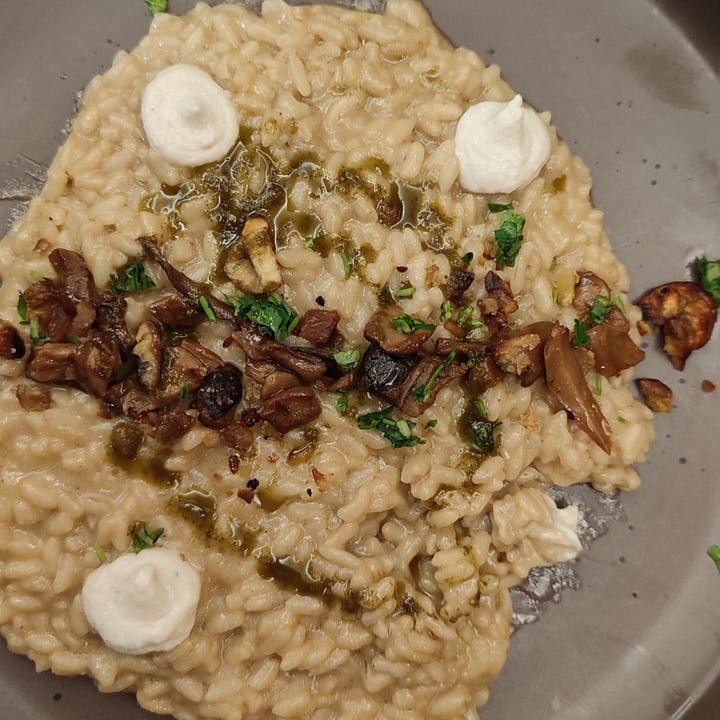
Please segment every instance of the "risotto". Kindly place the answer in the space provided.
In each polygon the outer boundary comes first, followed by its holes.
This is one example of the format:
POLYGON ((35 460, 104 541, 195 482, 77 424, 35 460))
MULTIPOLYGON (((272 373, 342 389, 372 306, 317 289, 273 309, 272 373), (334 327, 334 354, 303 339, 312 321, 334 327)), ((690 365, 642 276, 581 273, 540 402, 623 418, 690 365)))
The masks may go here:
MULTIPOLYGON (((158 15, 146 39, 88 85, 71 133, 51 165, 45 187, 0 244, 2 347, 0 366, 0 629, 11 650, 60 675, 88 674, 103 692, 132 691, 145 709, 182 718, 475 718, 505 660, 511 635, 510 591, 535 567, 570 559, 578 553, 577 507, 557 508, 550 487, 586 483, 603 492, 638 488, 634 463, 643 460, 654 434, 650 412, 628 389, 633 366, 642 358, 626 269, 614 258, 599 211, 591 206, 589 170, 556 135, 547 114, 533 112, 474 52, 450 46, 415 0, 391 0, 383 17, 329 6, 291 7, 267 0, 259 17, 240 5, 198 6, 185 16, 158 15), (479 104, 530 115, 548 151, 516 189, 469 192, 455 131, 467 110, 479 104), (213 119, 227 111, 230 139, 217 158, 186 161, 163 148, 174 127, 168 119, 150 119, 146 91, 164 70, 184 66, 213 87, 213 119), (150 634, 178 614, 177 627, 160 639, 150 634)), ((180 112, 191 125, 206 111, 194 106, 180 112)))

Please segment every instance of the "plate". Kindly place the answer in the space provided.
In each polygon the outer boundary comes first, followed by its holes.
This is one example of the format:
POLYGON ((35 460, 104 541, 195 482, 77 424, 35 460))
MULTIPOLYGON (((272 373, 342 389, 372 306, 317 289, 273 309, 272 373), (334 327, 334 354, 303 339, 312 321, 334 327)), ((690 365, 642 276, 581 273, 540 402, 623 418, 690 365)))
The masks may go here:
MULTIPOLYGON (((499 63, 507 80, 537 108, 551 110, 560 134, 586 161, 594 175, 594 202, 603 210, 615 251, 631 270, 633 298, 661 282, 690 278, 690 264, 699 254, 720 258, 720 8, 718 0, 604 0, 426 0, 436 22, 454 43, 472 47, 488 62, 499 63)), ((720 443, 715 441, 720 394, 703 392, 703 379, 720 384, 718 331, 708 347, 692 355, 683 374, 676 371, 650 338, 647 357, 636 375, 660 378, 674 390, 675 408, 670 415, 657 416, 658 441, 640 471, 645 484, 638 492, 622 496, 623 516, 580 557, 575 568, 583 586, 545 609, 539 622, 518 629, 504 673, 495 684, 482 720, 531 717, 535 720, 714 720, 720 695, 720 576, 704 551, 720 539, 720 443)), ((131 48, 146 31, 150 18, 142 0, 75 0, 70 4, 47 0, 0 3, 0 227, 4 228, 22 201, 40 189, 43 171, 62 142, 79 91, 94 74, 106 70, 118 48, 131 48)), ((149 720, 154 717, 138 709, 131 695, 102 696, 87 679, 36 675, 30 661, 11 654, 0 648, 0 691, 6 712, 16 720, 68 720, 90 716, 113 720, 149 720)), ((170 0, 171 9, 177 13, 194 4, 189 0, 170 0)))

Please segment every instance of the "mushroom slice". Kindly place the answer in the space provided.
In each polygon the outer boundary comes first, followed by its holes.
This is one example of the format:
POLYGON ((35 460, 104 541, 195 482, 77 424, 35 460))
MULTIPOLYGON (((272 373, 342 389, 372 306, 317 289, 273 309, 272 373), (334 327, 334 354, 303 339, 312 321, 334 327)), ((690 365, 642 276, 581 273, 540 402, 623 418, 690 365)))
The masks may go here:
POLYGON ((611 441, 607 422, 587 383, 569 338, 569 330, 556 322, 544 346, 544 357, 546 377, 548 388, 566 410, 570 413, 577 423, 603 451, 609 454, 611 450, 611 441))
POLYGON ((148 320, 141 324, 136 335, 136 343, 132 353, 139 358, 138 367, 138 377, 145 388, 150 391, 156 390, 160 381, 163 357, 162 330, 158 323, 148 320))
POLYGON ((230 249, 224 268, 225 273, 239 289, 248 294, 257 295, 269 293, 277 289, 283 283, 273 244, 268 222, 265 218, 253 217, 247 220, 243 228, 240 240, 230 249))
POLYGON ((662 330, 664 338, 664 348, 676 370, 683 370, 686 361, 692 351, 700 348, 706 344, 710 338, 717 318, 717 307, 712 296, 696 283, 687 281, 679 281, 660 285, 649 292, 638 303, 648 319, 662 330))
POLYGON ((638 378, 636 382, 638 389, 642 395, 648 407, 655 412, 662 413, 669 413, 672 409, 672 401, 673 397, 672 390, 660 380, 652 378, 638 378))

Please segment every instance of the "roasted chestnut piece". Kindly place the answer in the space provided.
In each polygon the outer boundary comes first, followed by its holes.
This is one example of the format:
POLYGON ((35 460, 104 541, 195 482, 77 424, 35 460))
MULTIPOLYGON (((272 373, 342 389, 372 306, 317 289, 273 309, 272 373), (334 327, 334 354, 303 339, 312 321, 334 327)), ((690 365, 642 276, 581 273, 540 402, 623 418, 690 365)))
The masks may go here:
POLYGON ((676 369, 683 370, 686 360, 693 351, 702 347, 709 341, 717 318, 717 307, 712 296, 696 283, 685 281, 677 281, 658 286, 646 294, 639 303, 648 320, 661 329, 664 337, 664 349, 676 369))

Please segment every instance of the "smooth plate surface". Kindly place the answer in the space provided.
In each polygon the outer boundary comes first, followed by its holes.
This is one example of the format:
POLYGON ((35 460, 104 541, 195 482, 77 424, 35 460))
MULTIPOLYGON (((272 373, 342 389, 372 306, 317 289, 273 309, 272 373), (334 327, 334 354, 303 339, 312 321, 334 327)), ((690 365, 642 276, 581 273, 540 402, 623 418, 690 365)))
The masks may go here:
MULTIPOLYGON (((438 24, 455 43, 473 47, 486 61, 500 64, 508 81, 539 109, 549 109, 562 137, 585 159, 594 174, 594 201, 604 212, 615 251, 631 270, 633 298, 661 282, 690 278, 689 263, 699 255, 720 256, 720 1, 704 0, 426 0, 438 24)), ((717 720, 720 701, 720 577, 704 551, 720 539, 720 445, 717 426, 720 394, 702 392, 702 379, 720 383, 720 331, 708 346, 691 357, 684 373, 677 373, 651 340, 638 376, 658 377, 673 388, 676 408, 670 415, 657 417, 658 441, 642 471, 642 490, 622 497, 625 515, 576 563, 583 589, 565 592, 560 603, 549 606, 538 623, 519 629, 505 669, 482 716, 484 720, 665 720, 717 720)), ((106 69, 118 48, 132 49, 151 21, 142 0, 26 0, 0 3, 0 227, 4 229, 20 201, 41 188, 42 174, 60 143, 77 94, 93 75, 106 69)), ((114 720, 149 720, 129 696, 101 696, 87 680, 36 675, 30 662, 0 647, 0 716, 21 720, 67 720, 92 717, 114 720)), ((169 0, 172 11, 179 12, 194 4, 189 0, 169 0)))

